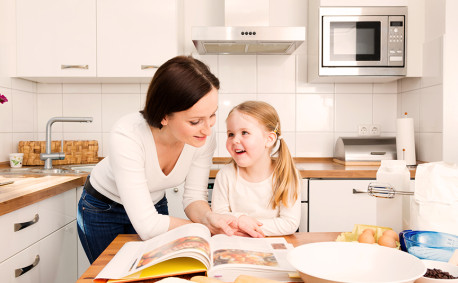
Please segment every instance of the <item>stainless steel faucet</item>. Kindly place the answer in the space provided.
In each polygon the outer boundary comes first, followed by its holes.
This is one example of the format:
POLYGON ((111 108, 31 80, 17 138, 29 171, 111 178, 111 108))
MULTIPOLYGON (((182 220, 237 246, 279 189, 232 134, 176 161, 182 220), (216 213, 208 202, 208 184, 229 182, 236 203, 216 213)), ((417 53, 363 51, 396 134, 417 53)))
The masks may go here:
MULTIPOLYGON (((40 159, 45 161, 44 169, 52 169, 52 160, 61 160, 65 159, 65 153, 61 152, 51 153, 51 127, 54 122, 84 122, 91 123, 94 119, 91 117, 53 117, 48 120, 46 127, 46 153, 40 153, 40 159)), ((63 150, 63 140, 62 138, 61 146, 61 150, 63 150)))

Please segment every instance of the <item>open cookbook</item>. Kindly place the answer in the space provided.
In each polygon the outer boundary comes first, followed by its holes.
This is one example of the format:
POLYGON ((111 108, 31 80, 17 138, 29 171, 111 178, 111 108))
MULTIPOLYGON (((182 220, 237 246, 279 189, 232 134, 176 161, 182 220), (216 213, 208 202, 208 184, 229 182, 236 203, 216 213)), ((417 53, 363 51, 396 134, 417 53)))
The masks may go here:
POLYGON ((135 241, 126 243, 113 258, 97 276, 93 282, 103 282, 110 278, 109 282, 125 282, 141 280, 147 278, 156 278, 203 272, 207 272, 207 276, 216 278, 226 282, 232 282, 240 275, 248 275, 282 281, 300 281, 295 277, 296 271, 288 262, 286 258, 288 250, 294 247, 283 238, 253 238, 221 235, 221 234, 212 236, 207 227, 201 224, 194 223, 182 226, 146 241, 135 241))

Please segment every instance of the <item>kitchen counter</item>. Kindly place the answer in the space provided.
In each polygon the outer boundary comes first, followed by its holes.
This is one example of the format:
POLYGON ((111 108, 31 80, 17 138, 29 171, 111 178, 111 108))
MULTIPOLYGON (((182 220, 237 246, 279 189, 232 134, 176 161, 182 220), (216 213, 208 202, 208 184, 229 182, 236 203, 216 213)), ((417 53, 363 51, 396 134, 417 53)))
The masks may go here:
MULTIPOLYGON (((371 178, 375 179, 377 171, 380 166, 378 165, 355 165, 347 166, 334 162, 332 158, 309 158, 295 157, 294 159, 297 168, 300 172, 302 178, 359 178, 357 179, 371 178)), ((210 177, 214 178, 221 167, 230 162, 230 158, 214 158, 214 164, 210 173, 210 177)), ((416 166, 412 167, 409 167, 411 178, 415 178, 416 166)))
POLYGON ((82 186, 84 183, 86 175, 68 176, 63 175, 57 176, 31 175, 0 175, 0 182, 10 181, 14 181, 14 183, 6 185, 0 186, 0 216, 48 198, 62 193, 68 190, 73 189, 78 186, 82 186))
MULTIPOLYGON (((105 266, 114 256, 125 243, 131 241, 139 241, 140 239, 138 235, 132 234, 129 235, 125 234, 121 234, 116 237, 113 241, 107 248, 94 262, 79 279, 78 279, 76 283, 92 283, 94 278, 105 266)), ((291 235, 285 236, 284 235, 285 239, 295 247, 304 244, 319 242, 330 241, 334 241, 340 233, 338 232, 315 232, 311 233, 305 232, 300 232, 291 235)), ((155 282, 160 279, 143 280, 142 282, 155 282)))
MULTIPOLYGON (((9 180, 14 180, 15 184, 6 185, 0 187, 0 215, 5 214, 55 195, 84 184, 86 174, 72 175, 58 175, 48 176, 32 174, 16 175, 0 174, 0 180, 4 181, 9 180)), ((375 179, 379 166, 369 166, 365 165, 357 166, 346 166, 333 162, 332 158, 294 158, 297 167, 300 171, 302 178, 359 178, 357 179, 371 178, 375 179)), ((214 163, 210 172, 210 178, 214 178, 220 168, 229 162, 231 158, 214 158, 214 163)), ((415 177, 416 167, 410 168, 411 178, 415 177)), ((1 163, 0 168, 10 168, 6 163, 1 163)))

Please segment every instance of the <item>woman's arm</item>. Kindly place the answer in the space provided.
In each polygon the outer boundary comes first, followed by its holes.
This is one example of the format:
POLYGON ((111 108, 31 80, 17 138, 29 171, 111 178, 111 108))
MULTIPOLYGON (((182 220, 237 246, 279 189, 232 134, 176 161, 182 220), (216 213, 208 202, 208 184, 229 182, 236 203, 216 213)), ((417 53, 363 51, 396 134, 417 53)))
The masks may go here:
POLYGON ((194 222, 198 222, 203 224, 208 227, 212 234, 222 234, 233 235, 237 229, 237 220, 234 216, 215 213, 211 211, 210 207, 207 201, 194 201, 186 207, 185 212, 188 217, 194 222))

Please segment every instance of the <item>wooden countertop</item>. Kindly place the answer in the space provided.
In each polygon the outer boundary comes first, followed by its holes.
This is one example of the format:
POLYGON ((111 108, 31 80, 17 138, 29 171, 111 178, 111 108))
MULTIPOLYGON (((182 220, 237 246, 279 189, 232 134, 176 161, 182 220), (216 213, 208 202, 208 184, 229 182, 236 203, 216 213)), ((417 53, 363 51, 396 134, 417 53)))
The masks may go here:
MULTIPOLYGON (((107 248, 94 262, 79 279, 78 279, 76 283, 92 283, 94 278, 105 266, 114 256, 117 252, 126 242, 131 241, 139 241, 140 239, 138 235, 134 234, 126 235, 128 234, 121 234, 116 237, 113 241, 107 248)), ((334 241, 340 233, 338 232, 300 232, 292 235, 285 236, 285 239, 294 246, 298 246, 304 244, 318 242, 330 241, 334 241)), ((143 280, 142 282, 155 282, 160 279, 143 280)))
MULTIPOLYGON (((299 171, 300 171, 302 178, 371 178, 375 179, 377 171, 380 166, 378 165, 347 165, 347 166, 334 162, 332 158, 307 158, 297 157, 293 158, 299 171)), ((210 173, 210 177, 215 178, 219 168, 230 162, 230 158, 214 158, 214 165, 210 173)), ((415 178, 416 166, 409 167, 411 178, 415 178)))
MULTIPOLYGON (((0 186, 0 215, 2 215, 61 193, 73 188, 83 185, 85 180, 86 174, 74 175, 56 175, 50 176, 27 174, 22 175, 4 174, 0 174, 0 180, 14 180, 15 184, 0 186)), ((297 167, 300 171, 302 178, 370 178, 375 179, 379 166, 355 165, 347 166, 333 162, 333 158, 299 158, 294 158, 297 167)), ((214 164, 210 172, 210 178, 215 178, 219 168, 230 162, 231 158, 213 158, 214 164)), ((415 177, 416 167, 410 168, 411 178, 415 177)), ((0 163, 0 168, 10 168, 6 163, 0 163)))
POLYGON ((65 176, 63 175, 59 176, 27 175, 2 175, 0 178, 0 182, 11 181, 15 182, 12 184, 0 186, 0 215, 5 214, 40 201, 59 194, 84 184, 85 179, 85 175, 77 176, 65 176))

